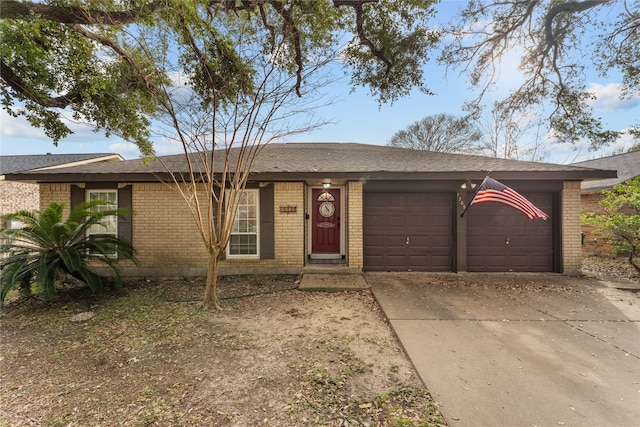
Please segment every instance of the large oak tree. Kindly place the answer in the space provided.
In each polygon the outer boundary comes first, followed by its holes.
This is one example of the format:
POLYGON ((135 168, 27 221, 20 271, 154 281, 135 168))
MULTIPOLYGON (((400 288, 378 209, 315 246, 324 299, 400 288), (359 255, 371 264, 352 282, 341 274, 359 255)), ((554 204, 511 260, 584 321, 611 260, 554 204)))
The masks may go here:
MULTIPOLYGON (((524 81, 499 106, 508 113, 544 106, 549 126, 560 140, 575 142, 584 137, 596 148, 617 138, 619 132, 606 129, 590 108, 593 95, 589 91, 584 68, 595 66, 602 75, 620 75, 623 96, 640 96, 640 3, 636 0, 602 0, 562 1, 540 0, 470 1, 451 26, 436 30, 428 22, 434 13, 428 0, 214 0, 200 3, 212 15, 241 20, 249 19, 272 35, 286 35, 293 69, 298 73, 299 85, 306 60, 323 51, 345 45, 340 58, 354 85, 368 86, 380 102, 391 102, 416 87, 429 92, 422 70, 439 36, 445 31, 453 42, 446 45, 440 58, 447 65, 460 67, 472 84, 480 88, 480 96, 469 101, 469 109, 481 108, 483 95, 503 78, 498 71, 501 58, 516 49, 522 53, 521 71, 524 81)), ((153 0, 137 2, 100 0, 25 2, 13 0, 0 0, 2 106, 13 115, 25 115, 32 125, 43 128, 56 142, 71 132, 60 118, 61 111, 70 111, 74 119, 91 123, 108 134, 113 132, 137 143, 145 154, 150 152, 148 124, 155 107, 147 92, 162 76, 155 74, 148 65, 140 61, 135 47, 129 45, 122 31, 137 32, 151 29, 156 22, 167 19, 180 0, 153 0)), ((629 124, 629 132, 638 136, 638 120, 629 124)), ((451 3, 444 2, 438 8, 451 7, 451 3)))
MULTIPOLYGON (((114 133, 137 144, 143 154, 153 153, 149 138, 149 124, 158 107, 153 95, 163 80, 169 78, 135 39, 140 34, 150 35, 159 23, 175 26, 197 26, 210 17, 216 17, 218 37, 209 48, 221 59, 215 65, 226 72, 226 78, 237 80, 237 89, 254 65, 225 36, 230 26, 247 23, 264 36, 264 49, 273 50, 280 36, 284 38, 287 49, 280 52, 280 58, 296 76, 298 93, 302 85, 306 66, 341 49, 339 59, 351 76, 352 85, 367 86, 381 102, 391 102, 416 87, 428 92, 423 76, 423 65, 428 59, 426 54, 437 40, 437 33, 429 30, 426 22, 433 13, 430 0, 211 0, 207 1, 155 0, 137 2, 102 0, 24 2, 13 0, 0 0, 0 12, 2 105, 11 115, 24 115, 33 126, 40 127, 56 142, 71 132, 61 117, 64 111, 76 120, 89 123, 108 134, 114 133), (200 14, 175 15, 176 10, 198 9, 200 14)), ((228 85, 225 96, 233 97, 234 85, 228 85)), ((188 38, 178 43, 189 44, 188 38)))
MULTIPOLYGON (((497 105, 502 114, 526 113, 531 107, 546 108, 548 125, 558 140, 574 142, 584 138, 591 142, 593 149, 609 143, 619 136, 619 132, 606 129, 591 107, 594 94, 589 90, 586 70, 594 67, 602 76, 612 75, 621 79, 622 96, 640 96, 640 3, 636 0, 584 0, 580 1, 530 0, 507 0, 503 1, 471 1, 446 30, 450 40, 439 59, 447 65, 461 69, 472 85, 480 89, 478 97, 469 101, 468 106, 472 112, 479 112, 485 93, 500 84, 505 75, 501 72, 501 61, 512 52, 521 52, 519 73, 522 77, 521 84, 497 105)), ((627 131, 636 136, 640 125, 639 117, 634 117, 627 131)))

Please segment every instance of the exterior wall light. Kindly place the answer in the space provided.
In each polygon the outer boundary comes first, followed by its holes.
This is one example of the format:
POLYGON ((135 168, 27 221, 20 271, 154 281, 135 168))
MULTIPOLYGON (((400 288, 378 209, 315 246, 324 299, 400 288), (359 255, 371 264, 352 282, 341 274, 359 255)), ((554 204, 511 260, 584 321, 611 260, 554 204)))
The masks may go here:
POLYGON ((331 187, 331 183, 327 181, 328 182, 323 182, 322 186, 325 190, 330 188, 331 187))
POLYGON ((460 187, 461 189, 465 190, 470 189, 474 189, 476 186, 476 184, 471 182, 470 180, 467 180, 461 184, 460 187))

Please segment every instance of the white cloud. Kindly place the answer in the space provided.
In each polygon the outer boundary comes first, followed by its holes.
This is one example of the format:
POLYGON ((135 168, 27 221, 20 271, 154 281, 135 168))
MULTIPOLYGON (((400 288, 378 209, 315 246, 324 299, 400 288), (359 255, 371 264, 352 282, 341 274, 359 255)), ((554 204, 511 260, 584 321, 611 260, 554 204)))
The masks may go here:
POLYGON ((46 136, 43 130, 32 126, 24 117, 12 117, 4 110, 0 110, 0 136, 2 140, 1 152, 5 155, 42 154, 50 152, 56 154, 113 152, 108 144, 121 148, 118 144, 124 145, 124 141, 116 136, 107 139, 102 132, 94 132, 89 125, 79 123, 63 118, 63 121, 74 133, 60 140, 56 147, 51 137, 46 136))
POLYGON ((108 151, 120 154, 123 158, 127 159, 131 159, 140 157, 140 152, 138 148, 135 144, 126 142, 119 142, 108 145, 108 151))
POLYGON ((16 137, 34 139, 50 140, 41 129, 35 128, 29 124, 25 118, 21 116, 19 117, 11 117, 3 108, 0 112, 0 134, 4 137, 16 137))
MULTIPOLYGON (((34 127, 26 120, 24 116, 11 117, 4 109, 0 111, 0 135, 3 137, 22 140, 34 140, 52 142, 52 138, 48 137, 41 128, 34 127)), ((61 120, 73 133, 62 139, 61 142, 72 143, 92 144, 99 141, 104 141, 106 138, 102 132, 95 133, 91 125, 74 121, 62 115, 61 120)))
POLYGON ((590 149, 591 145, 587 140, 583 139, 574 144, 568 143, 556 143, 552 145, 553 151, 550 161, 556 163, 567 164, 610 156, 616 154, 625 153, 638 142, 628 133, 622 133, 616 141, 607 146, 594 151, 590 149))
POLYGON ((604 112, 616 112, 616 111, 629 109, 640 105, 640 96, 636 95, 628 97, 622 97, 621 85, 617 83, 609 83, 605 85, 598 83, 591 83, 589 87, 588 91, 593 93, 597 98, 590 103, 595 111, 604 112))
POLYGON ((638 143, 633 136, 626 132, 624 132, 628 129, 625 129, 623 134, 619 136, 617 140, 612 144, 604 149, 604 155, 608 155, 622 153, 626 152, 633 146, 638 143))
MULTIPOLYGON (((182 153, 182 147, 177 143, 166 138, 161 137, 155 139, 152 141, 155 154, 159 156, 169 155, 182 153)), ((126 159, 132 159, 139 158, 141 155, 140 151, 137 146, 133 143, 123 141, 121 142, 117 142, 109 145, 109 151, 118 153, 119 154, 126 159)))

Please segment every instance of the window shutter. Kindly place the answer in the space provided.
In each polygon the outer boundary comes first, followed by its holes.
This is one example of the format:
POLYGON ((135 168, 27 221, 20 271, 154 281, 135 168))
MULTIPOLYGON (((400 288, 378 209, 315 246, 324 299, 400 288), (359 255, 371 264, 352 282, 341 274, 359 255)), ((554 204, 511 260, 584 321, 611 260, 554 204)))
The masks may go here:
POLYGON ((274 226, 274 188, 273 183, 264 187, 260 188, 260 228, 259 232, 260 246, 260 259, 275 259, 274 226))
MULTIPOLYGON (((118 237, 132 244, 132 214, 121 216, 118 217, 118 237)), ((132 185, 128 185, 118 190, 118 208, 126 209, 132 211, 132 185)))
POLYGON ((76 185, 71 185, 70 204, 70 209, 72 210, 85 201, 85 189, 80 187, 76 185))
MULTIPOLYGON (((132 244, 132 215, 127 215, 118 217, 118 237, 122 238, 132 244)), ((128 185, 118 190, 118 208, 132 210, 132 185, 128 185)), ((71 185, 70 204, 71 209, 73 209, 81 203, 86 201, 86 190, 76 185, 71 185)), ((117 188, 117 184, 111 183, 107 184, 103 184, 93 185, 87 184, 87 188, 91 189, 96 188, 113 189, 117 188)))

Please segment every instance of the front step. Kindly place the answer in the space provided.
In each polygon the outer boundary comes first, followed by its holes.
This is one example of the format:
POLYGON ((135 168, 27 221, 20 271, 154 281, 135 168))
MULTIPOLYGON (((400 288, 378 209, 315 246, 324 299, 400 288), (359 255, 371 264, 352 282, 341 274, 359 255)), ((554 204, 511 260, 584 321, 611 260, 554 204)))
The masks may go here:
POLYGON ((305 271, 302 278, 298 289, 306 291, 326 291, 333 292, 342 291, 365 290, 370 288, 369 284, 366 282, 361 274, 351 274, 347 273, 341 274, 335 274, 327 273, 323 274, 315 273, 306 273, 305 271))

